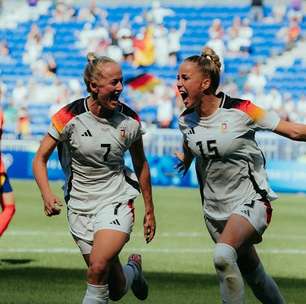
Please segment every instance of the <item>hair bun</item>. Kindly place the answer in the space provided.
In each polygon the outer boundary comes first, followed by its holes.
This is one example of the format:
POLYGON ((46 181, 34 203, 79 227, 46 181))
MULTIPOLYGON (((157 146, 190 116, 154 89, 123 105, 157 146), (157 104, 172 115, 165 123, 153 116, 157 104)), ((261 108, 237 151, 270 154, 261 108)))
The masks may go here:
POLYGON ((219 56, 218 56, 212 48, 206 46, 206 47, 203 48, 201 55, 201 57, 203 57, 207 59, 212 61, 218 69, 220 72, 221 66, 221 64, 219 56))
POLYGON ((87 55, 87 61, 92 64, 94 60, 98 59, 97 58, 97 57, 94 52, 89 52, 87 55))

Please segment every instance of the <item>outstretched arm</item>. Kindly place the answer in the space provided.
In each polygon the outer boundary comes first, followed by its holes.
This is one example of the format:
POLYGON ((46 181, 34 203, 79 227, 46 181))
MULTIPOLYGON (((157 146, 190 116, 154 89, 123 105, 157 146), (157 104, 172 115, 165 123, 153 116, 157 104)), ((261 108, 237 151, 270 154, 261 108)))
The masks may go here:
POLYGON ((60 212, 60 208, 62 205, 60 201, 53 193, 50 186, 48 178, 47 169, 47 162, 50 156, 54 150, 58 142, 48 134, 43 139, 39 148, 33 161, 33 171, 36 181, 41 193, 43 199, 44 205, 44 211, 47 216, 58 215, 60 212))
POLYGON ((306 125, 298 123, 290 122, 284 120, 280 120, 277 126, 274 130, 273 132, 296 141, 306 141, 306 125))
POLYGON ((143 142, 141 138, 132 144, 129 150, 131 155, 134 168, 136 174, 139 182, 144 202, 145 207, 144 222, 144 236, 147 243, 151 241, 154 238, 156 226, 154 211, 154 206, 152 196, 152 192, 150 172, 149 166, 144 153, 143 142))

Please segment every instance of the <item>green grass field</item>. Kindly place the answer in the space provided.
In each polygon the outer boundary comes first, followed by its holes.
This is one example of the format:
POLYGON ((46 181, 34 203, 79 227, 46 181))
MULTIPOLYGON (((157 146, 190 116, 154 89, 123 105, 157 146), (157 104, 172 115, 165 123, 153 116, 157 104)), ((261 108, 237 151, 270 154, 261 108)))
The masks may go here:
MULTIPOLYGON (((65 211, 58 217, 49 218, 44 215, 40 195, 34 183, 22 181, 12 181, 16 195, 17 212, 9 228, 0 240, 0 304, 56 304, 80 303, 85 290, 85 265, 79 252, 68 232, 65 211)), ((145 244, 142 235, 142 200, 138 199, 136 206, 136 224, 130 241, 121 254, 121 259, 124 263, 131 252, 139 252, 143 254, 144 271, 150 284, 150 296, 145 303, 164 304, 174 304, 220 303, 218 285, 212 262, 212 253, 213 245, 203 224, 198 189, 154 188, 154 194, 158 227, 155 239, 151 244, 145 244)), ((274 203, 274 212, 272 224, 264 236, 264 242, 257 247, 266 269, 277 281, 288 304, 306 304, 306 228, 306 202, 304 196, 292 196, 280 195, 280 199, 274 203)), ((127 304, 138 302, 130 292, 119 302, 127 304)), ((259 303, 247 288, 246 295, 247 303, 259 303)), ((53 183, 54 190, 61 196, 60 183, 53 183)))

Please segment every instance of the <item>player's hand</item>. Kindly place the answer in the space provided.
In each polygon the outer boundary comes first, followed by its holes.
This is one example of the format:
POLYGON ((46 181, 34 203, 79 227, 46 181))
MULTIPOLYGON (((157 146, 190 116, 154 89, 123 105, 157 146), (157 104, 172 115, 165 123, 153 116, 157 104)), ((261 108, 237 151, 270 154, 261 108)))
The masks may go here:
POLYGON ((188 168, 186 168, 185 164, 184 160, 185 161, 184 153, 180 152, 175 152, 174 154, 176 157, 178 161, 179 162, 175 165, 175 169, 176 169, 178 173, 183 174, 183 176, 185 175, 188 170, 188 168))
POLYGON ((59 199, 58 197, 57 197, 52 193, 48 194, 43 195, 44 207, 44 211, 47 216, 51 216, 60 214, 61 210, 61 208, 63 205, 59 199))
POLYGON ((156 229, 156 224, 155 220, 154 211, 152 210, 147 210, 149 211, 145 211, 144 220, 143 227, 144 225, 144 236, 146 243, 148 243, 152 241, 154 237, 156 229))

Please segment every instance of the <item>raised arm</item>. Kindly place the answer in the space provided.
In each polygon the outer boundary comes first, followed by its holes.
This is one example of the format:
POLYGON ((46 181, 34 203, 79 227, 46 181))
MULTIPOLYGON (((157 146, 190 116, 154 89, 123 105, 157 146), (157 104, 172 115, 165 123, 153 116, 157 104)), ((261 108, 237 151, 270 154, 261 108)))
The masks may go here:
POLYGON ((139 182, 144 202, 145 209, 144 220, 144 236, 147 243, 151 241, 154 238, 156 226, 154 211, 154 206, 152 196, 152 192, 150 172, 149 166, 144 153, 143 142, 141 138, 132 144, 129 150, 131 155, 134 168, 136 174, 139 182))
POLYGON ((33 161, 33 170, 34 176, 41 193, 43 199, 44 205, 44 211, 47 216, 58 215, 60 212, 60 206, 62 206, 60 201, 53 193, 50 186, 48 178, 47 167, 47 162, 50 156, 54 150, 58 142, 48 134, 43 139, 39 148, 33 161))
POLYGON ((306 141, 306 125, 304 124, 297 123, 280 120, 273 132, 296 141, 306 141))

